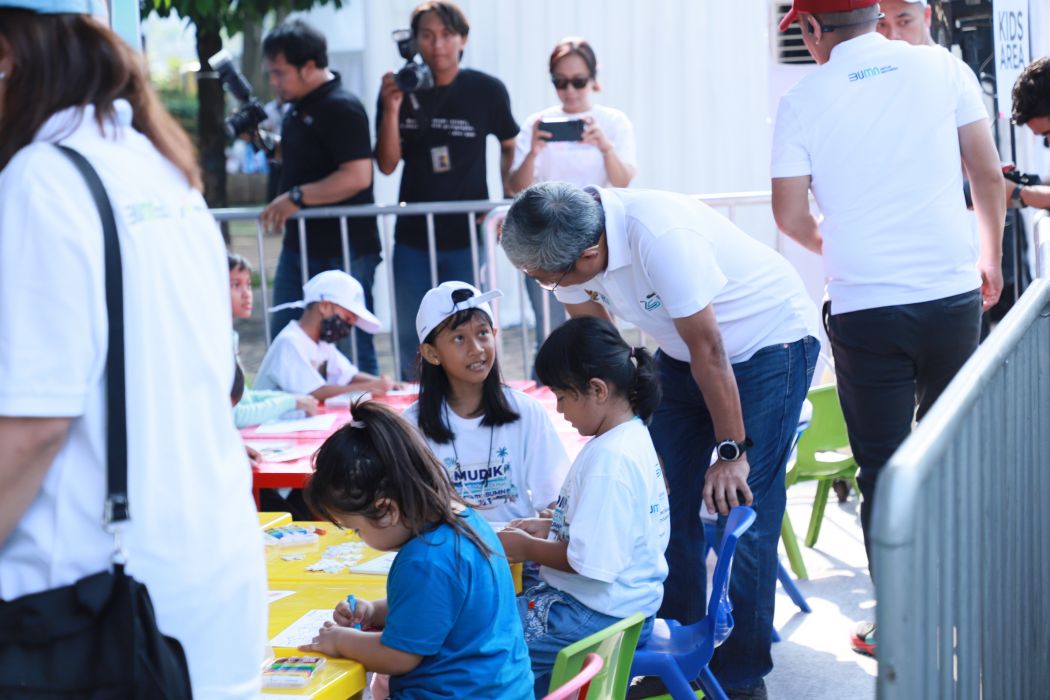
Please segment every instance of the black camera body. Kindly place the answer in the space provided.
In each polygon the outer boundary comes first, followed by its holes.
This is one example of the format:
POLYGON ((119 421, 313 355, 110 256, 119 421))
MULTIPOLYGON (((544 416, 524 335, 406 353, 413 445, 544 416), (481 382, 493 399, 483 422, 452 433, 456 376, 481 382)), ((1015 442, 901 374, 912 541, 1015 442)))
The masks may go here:
POLYGON ((409 94, 414 92, 432 89, 435 85, 433 74, 429 67, 425 63, 415 60, 418 53, 416 41, 411 29, 400 29, 392 31, 392 37, 397 45, 399 54, 407 61, 395 75, 395 82, 398 88, 405 93, 409 94))
POLYGON ((240 109, 224 121, 224 131, 229 139, 233 139, 256 130, 261 122, 265 121, 268 116, 263 106, 252 94, 252 88, 246 79, 234 65, 230 56, 226 50, 221 50, 209 58, 209 63, 219 76, 224 86, 237 100, 241 105, 240 109))

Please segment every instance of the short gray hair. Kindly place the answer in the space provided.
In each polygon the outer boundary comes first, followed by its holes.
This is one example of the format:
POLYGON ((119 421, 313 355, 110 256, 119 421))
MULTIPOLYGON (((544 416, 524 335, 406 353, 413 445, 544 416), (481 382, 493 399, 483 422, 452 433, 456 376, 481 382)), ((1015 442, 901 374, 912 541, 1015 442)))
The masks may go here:
POLYGON ((604 229, 604 209, 587 191, 569 183, 551 181, 532 185, 516 197, 503 224, 501 243, 507 256, 515 267, 533 272, 557 273, 567 269, 587 248, 596 244, 604 229))

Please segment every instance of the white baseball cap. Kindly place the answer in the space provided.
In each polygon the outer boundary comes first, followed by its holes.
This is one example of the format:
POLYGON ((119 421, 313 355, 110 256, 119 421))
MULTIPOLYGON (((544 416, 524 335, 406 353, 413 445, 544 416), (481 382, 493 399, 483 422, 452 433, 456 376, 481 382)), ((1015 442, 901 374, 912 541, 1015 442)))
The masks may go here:
POLYGON ((927 0, 904 0, 904 2, 906 2, 910 4, 921 4, 925 6, 928 4, 927 0))
POLYGON ((367 333, 373 334, 379 331, 382 325, 378 318, 366 308, 362 285, 355 278, 340 270, 330 270, 321 273, 310 279, 303 288, 304 300, 271 307, 269 311, 277 311, 289 308, 303 308, 312 303, 324 301, 329 301, 353 313, 357 318, 354 325, 367 333))
POLYGON ((466 282, 454 281, 447 281, 428 291, 421 302, 416 319, 416 326, 419 342, 423 343, 429 334, 444 321, 458 312, 474 308, 482 310, 492 319, 494 315, 488 301, 502 297, 503 293, 497 288, 484 293, 466 282))
POLYGON ((0 0, 0 8, 14 8, 32 11, 42 14, 87 14, 103 18, 108 17, 107 6, 105 0, 0 0))

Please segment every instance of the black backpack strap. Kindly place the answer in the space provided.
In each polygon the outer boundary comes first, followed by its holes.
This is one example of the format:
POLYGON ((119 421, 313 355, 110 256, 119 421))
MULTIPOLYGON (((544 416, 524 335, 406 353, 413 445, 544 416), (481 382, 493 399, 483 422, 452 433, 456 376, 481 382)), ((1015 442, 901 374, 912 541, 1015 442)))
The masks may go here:
POLYGON ((56 145, 68 157, 83 177, 93 197, 101 219, 104 238, 105 290, 108 319, 108 348, 106 361, 107 449, 107 494, 103 522, 104 526, 129 520, 127 485, 127 445, 123 289, 121 256, 116 223, 111 203, 98 174, 83 155, 68 146, 56 145))

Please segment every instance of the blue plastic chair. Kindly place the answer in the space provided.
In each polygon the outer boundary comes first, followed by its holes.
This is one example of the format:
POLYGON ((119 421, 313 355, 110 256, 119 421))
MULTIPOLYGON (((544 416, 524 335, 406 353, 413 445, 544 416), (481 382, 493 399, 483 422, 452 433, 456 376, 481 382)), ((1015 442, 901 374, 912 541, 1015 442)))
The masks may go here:
MULTIPOLYGON (((811 608, 804 596, 778 557, 778 580, 793 603, 804 613, 812 613, 811 608)), ((708 553, 715 549, 717 531, 715 522, 704 521, 705 542, 708 553)), ((772 631, 772 642, 782 641, 775 627, 772 631)))
POLYGON ((696 677, 706 697, 728 700, 725 693, 709 668, 714 649, 723 643, 733 630, 732 606, 728 594, 733 555, 739 538, 754 522, 756 514, 749 506, 739 506, 732 509, 727 519, 715 569, 706 618, 689 625, 682 625, 673 620, 656 619, 650 639, 636 650, 630 676, 659 676, 674 700, 695 700, 696 696, 690 685, 690 680, 696 677))

